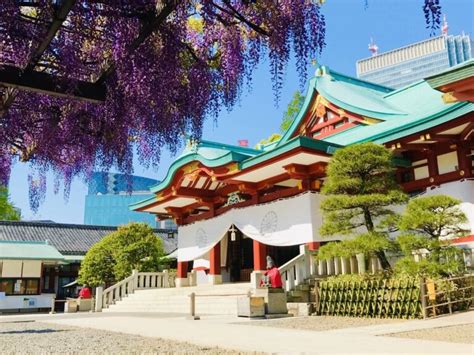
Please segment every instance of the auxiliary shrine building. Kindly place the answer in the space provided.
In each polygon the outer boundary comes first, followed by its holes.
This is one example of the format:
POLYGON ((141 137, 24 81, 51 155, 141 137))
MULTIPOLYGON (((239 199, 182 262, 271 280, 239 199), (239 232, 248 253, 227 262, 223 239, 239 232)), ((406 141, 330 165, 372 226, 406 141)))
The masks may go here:
POLYGON ((321 237, 319 233, 322 218, 319 206, 322 197, 319 192, 324 181, 326 167, 333 153, 343 146, 370 141, 382 144, 393 150, 396 156, 397 178, 404 190, 412 195, 423 194, 449 194, 464 201, 461 206, 468 218, 472 233, 461 240, 467 243, 474 241, 474 186, 473 163, 474 141, 474 61, 469 61, 446 72, 396 90, 367 82, 335 72, 325 67, 320 67, 310 81, 304 104, 288 130, 279 140, 260 149, 254 149, 206 141, 189 143, 182 155, 173 162, 164 180, 150 189, 154 197, 132 205, 130 209, 154 214, 161 219, 173 218, 178 225, 178 285, 184 286, 188 284, 187 272, 193 270, 206 270, 209 283, 248 281, 256 280, 266 265, 265 257, 270 254, 279 266, 297 257, 304 249, 314 250, 331 239, 321 237))

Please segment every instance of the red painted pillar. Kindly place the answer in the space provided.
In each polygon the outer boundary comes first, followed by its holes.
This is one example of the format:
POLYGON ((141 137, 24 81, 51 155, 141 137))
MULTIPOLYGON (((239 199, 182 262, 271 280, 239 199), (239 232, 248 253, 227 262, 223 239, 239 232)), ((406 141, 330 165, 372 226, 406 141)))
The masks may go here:
POLYGON ((427 152, 428 169, 429 171, 430 179, 435 179, 438 177, 439 173, 438 169, 437 156, 435 150, 431 150, 427 152))
POLYGON ((188 262, 186 261, 182 262, 178 262, 177 274, 177 278, 187 278, 188 262))
POLYGON ((469 147, 463 146, 458 143, 457 150, 458 160, 458 164, 460 176, 462 178, 466 178, 471 176, 473 174, 471 173, 472 167, 472 162, 470 154, 471 152, 471 148, 469 147))
POLYGON ((220 243, 219 241, 210 251, 210 275, 220 275, 221 273, 221 250, 220 243))
POLYGON ((265 271, 266 269, 266 257, 267 247, 266 245, 255 240, 253 240, 253 249, 254 267, 254 271, 265 271))
POLYGON ((308 250, 310 251, 314 251, 318 250, 320 246, 320 242, 312 242, 305 244, 308 246, 308 250))

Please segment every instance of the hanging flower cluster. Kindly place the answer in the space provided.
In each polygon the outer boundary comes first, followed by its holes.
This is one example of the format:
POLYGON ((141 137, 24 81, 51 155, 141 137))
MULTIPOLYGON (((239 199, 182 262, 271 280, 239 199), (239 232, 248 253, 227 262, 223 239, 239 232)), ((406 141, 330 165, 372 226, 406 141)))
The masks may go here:
POLYGON ((158 165, 161 147, 166 146, 175 151, 180 145, 184 131, 196 138, 200 138, 204 118, 216 115, 222 107, 233 108, 245 83, 251 80, 254 69, 264 55, 269 57, 275 95, 278 100, 286 66, 293 50, 301 82, 305 83, 307 65, 324 46, 325 20, 319 9, 323 1, 311 0, 76 0, 1 0, 0 5, 0 70, 19 67, 27 77, 32 72, 41 72, 56 80, 62 91, 60 95, 0 86, 0 185, 8 182, 11 162, 14 158, 30 163, 40 177, 30 181, 32 207, 37 208, 41 198, 33 196, 44 194, 45 184, 41 176, 50 169, 63 181, 67 191, 74 176, 87 178, 93 170, 107 170, 114 168, 130 175, 133 171, 134 152, 143 165, 158 165), (79 99, 76 94, 79 81, 92 83, 105 88, 106 99, 94 101, 79 99), (67 15, 47 46, 41 50, 53 24, 58 22, 64 6, 69 6, 67 15))

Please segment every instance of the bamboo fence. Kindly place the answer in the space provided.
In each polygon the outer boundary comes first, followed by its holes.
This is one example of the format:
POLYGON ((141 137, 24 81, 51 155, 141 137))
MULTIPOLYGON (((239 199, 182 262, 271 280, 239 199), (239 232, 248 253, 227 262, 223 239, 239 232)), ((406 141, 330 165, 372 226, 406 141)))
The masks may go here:
POLYGON ((384 318, 403 318, 407 319, 420 318, 427 318, 457 311, 467 310, 472 305, 474 289, 474 275, 467 275, 461 277, 441 279, 435 281, 415 278, 370 280, 364 281, 325 281, 317 282, 315 286, 316 314, 321 315, 384 318))

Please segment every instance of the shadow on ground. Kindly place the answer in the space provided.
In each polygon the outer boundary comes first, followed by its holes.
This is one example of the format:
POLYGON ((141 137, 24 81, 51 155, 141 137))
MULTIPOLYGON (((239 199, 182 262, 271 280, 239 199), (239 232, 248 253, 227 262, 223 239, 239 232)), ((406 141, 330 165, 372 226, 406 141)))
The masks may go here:
POLYGON ((54 333, 67 331, 69 330, 63 329, 60 330, 56 329, 27 329, 23 330, 16 330, 0 332, 0 335, 22 334, 41 334, 54 333))

